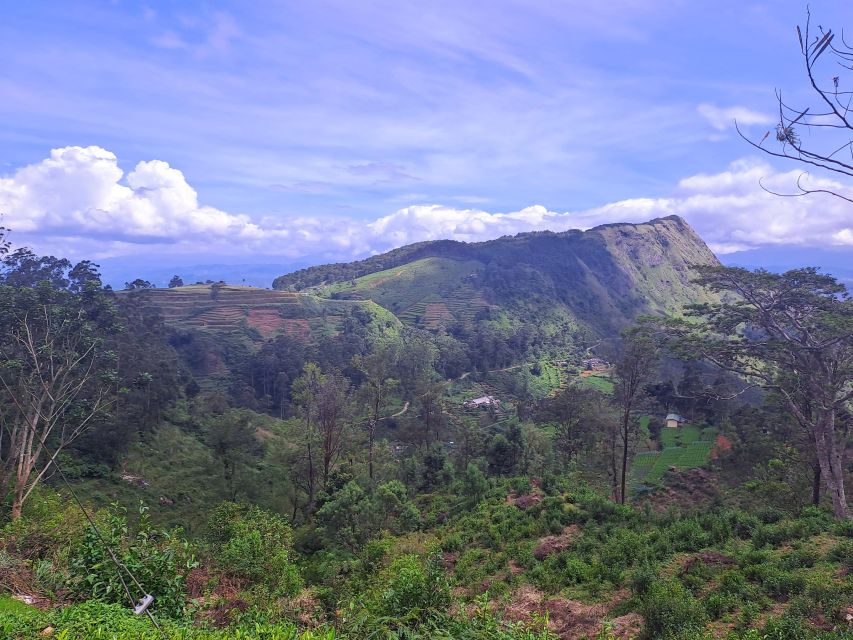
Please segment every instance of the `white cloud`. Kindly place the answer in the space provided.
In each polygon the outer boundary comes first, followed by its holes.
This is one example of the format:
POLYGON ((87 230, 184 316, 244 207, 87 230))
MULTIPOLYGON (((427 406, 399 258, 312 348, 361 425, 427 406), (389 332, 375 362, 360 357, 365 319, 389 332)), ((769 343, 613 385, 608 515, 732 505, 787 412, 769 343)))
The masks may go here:
MULTIPOLYGON (((411 205, 372 221, 343 218, 252 218, 203 205, 181 172, 160 160, 141 162, 125 176, 114 154, 99 147, 69 147, 53 150, 48 159, 24 167, 0 181, 0 210, 3 214, 2 224, 12 229, 18 242, 34 245, 36 250, 79 257, 98 258, 166 249, 175 253, 200 253, 208 256, 262 254, 284 258, 317 257, 341 260, 418 241, 445 238, 467 241, 478 241, 526 231, 586 228, 609 222, 639 222, 676 213, 687 219, 715 251, 723 253, 770 245, 853 246, 853 220, 848 202, 822 194, 803 198, 779 198, 762 189, 759 180, 770 190, 791 193, 800 171, 776 172, 768 164, 739 160, 722 173, 694 175, 681 180, 670 197, 626 199, 591 209, 561 213, 536 204, 517 211, 495 213, 476 208, 459 208, 433 204, 411 205)), ((826 179, 810 179, 808 186, 852 194, 841 185, 826 179)))
POLYGON ((742 125, 758 125, 756 124, 768 125, 773 123, 773 119, 762 113, 757 112, 742 106, 734 106, 726 108, 722 108, 708 103, 702 103, 697 108, 698 113, 706 119, 713 128, 719 131, 724 131, 732 128, 735 120, 742 125))

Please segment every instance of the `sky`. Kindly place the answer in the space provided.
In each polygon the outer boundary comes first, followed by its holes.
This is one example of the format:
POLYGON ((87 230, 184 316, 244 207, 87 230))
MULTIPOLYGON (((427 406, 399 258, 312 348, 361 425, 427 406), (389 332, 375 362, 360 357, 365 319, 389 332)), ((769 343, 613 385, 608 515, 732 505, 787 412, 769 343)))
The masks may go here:
MULTIPOLYGON (((150 269, 167 264, 256 263, 295 265, 355 258, 426 239, 482 240, 530 230, 584 228, 607 222, 638 222, 673 213, 683 216, 720 256, 790 254, 812 263, 853 261, 853 204, 826 195, 782 199, 761 189, 791 193, 803 167, 774 160, 747 145, 734 130, 734 119, 756 140, 775 127, 777 88, 794 104, 812 104, 794 27, 806 19, 806 3, 786 1, 671 0, 428 2, 383 1, 241 2, 57 2, 0 0, 0 214, 14 241, 42 252, 150 269)), ((813 23, 840 30, 853 23, 853 8, 844 2, 812 1, 813 23)), ((809 185, 853 194, 853 185, 830 175, 812 174, 809 185)), ((828 78, 839 71, 828 66, 819 71, 828 78)), ((840 82, 853 85, 853 71, 840 82)))

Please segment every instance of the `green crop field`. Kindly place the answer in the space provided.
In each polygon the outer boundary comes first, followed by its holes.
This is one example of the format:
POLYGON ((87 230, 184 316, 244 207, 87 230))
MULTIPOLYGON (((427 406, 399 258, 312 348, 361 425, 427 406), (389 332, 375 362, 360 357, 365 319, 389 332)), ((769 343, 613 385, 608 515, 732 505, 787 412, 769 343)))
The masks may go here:
POLYGON ((664 428, 661 430, 660 439, 663 447, 683 446, 691 443, 701 438, 701 431, 700 427, 692 425, 685 425, 677 428, 664 428))
POLYGON ((706 463, 710 456, 710 453, 713 447, 713 443, 704 441, 695 441, 684 449, 676 464, 680 468, 687 469, 701 466, 706 463))
MULTIPOLYGON (((642 452, 635 455, 632 467, 632 481, 635 485, 639 483, 656 483, 660 481, 669 468, 688 469, 699 467, 707 463, 714 445, 717 429, 698 425, 688 425, 675 429, 667 428, 661 429, 660 440, 663 451, 642 452)), ((648 426, 649 416, 643 416, 640 420, 641 425, 648 426)))
POLYGON ((587 377, 581 378, 578 380, 580 385, 592 388, 607 394, 612 394, 614 387, 613 383, 608 376, 602 375, 592 375, 587 377))

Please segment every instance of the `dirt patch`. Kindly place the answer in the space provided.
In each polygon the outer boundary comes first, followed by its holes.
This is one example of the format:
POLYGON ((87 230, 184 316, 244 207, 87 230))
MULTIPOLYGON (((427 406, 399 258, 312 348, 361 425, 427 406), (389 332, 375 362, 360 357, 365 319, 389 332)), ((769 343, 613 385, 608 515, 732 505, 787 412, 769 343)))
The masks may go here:
POLYGON ((285 326, 285 321, 281 316, 277 309, 269 309, 259 308, 249 310, 246 321, 249 326, 257 329, 262 336, 266 338, 273 336, 282 331, 285 326))
POLYGON ((310 326, 307 319, 282 319, 282 327, 286 335, 294 338, 302 342, 310 342, 312 334, 310 326))
POLYGON ((696 468, 684 471, 675 471, 671 470, 664 476, 664 486, 637 501, 638 507, 648 502, 656 512, 664 512, 670 509, 696 509, 712 503, 720 494, 713 473, 703 468, 696 468))
POLYGON ((543 498, 542 494, 538 493, 533 493, 519 496, 511 492, 507 497, 507 503, 518 507, 521 509, 525 510, 541 502, 543 498))
POLYGON ((509 571, 511 575, 516 576, 520 575, 520 574, 524 573, 524 568, 515 561, 511 559, 508 562, 509 571))
POLYGON ((244 588, 243 582, 238 578, 211 571, 201 567, 190 570, 186 580, 188 598, 203 601, 212 601, 218 599, 235 599, 244 588))
POLYGON ((325 622, 326 618, 323 606, 315 591, 311 589, 304 589, 295 598, 287 600, 280 601, 279 604, 282 613, 286 619, 297 620, 301 626, 309 628, 314 628, 325 622))
POLYGON ((533 624, 547 617, 547 627, 558 637, 565 640, 595 637, 604 626, 608 607, 604 604, 595 604, 591 605, 558 597, 547 598, 540 592, 530 585, 525 585, 515 592, 511 603, 506 606, 504 614, 507 619, 526 624, 533 624))
POLYGON ((442 556, 443 565, 448 571, 453 571, 459 559, 460 555, 458 552, 445 552, 442 556))
POLYGON ((576 525, 571 525, 567 527, 558 535, 541 538, 533 552, 534 557, 538 560, 543 560, 549 556, 556 554, 569 549, 581 534, 580 528, 576 525))
POLYGON ((611 634, 620 640, 627 640, 639 637, 645 622, 644 618, 639 613, 630 613, 616 618, 611 621, 611 634))
POLYGON ((721 567, 724 566, 732 566, 738 563, 730 557, 715 551, 705 551, 686 558, 682 565, 682 571, 686 572, 696 565, 709 565, 721 567))

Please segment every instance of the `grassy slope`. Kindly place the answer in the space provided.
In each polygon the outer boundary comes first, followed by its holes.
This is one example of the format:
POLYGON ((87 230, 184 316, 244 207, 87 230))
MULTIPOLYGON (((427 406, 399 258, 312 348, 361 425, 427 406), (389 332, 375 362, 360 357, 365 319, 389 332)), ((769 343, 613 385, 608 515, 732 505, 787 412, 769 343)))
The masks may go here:
POLYGON ((363 300, 369 299, 394 313, 407 323, 433 325, 440 321, 469 320, 478 308, 483 308, 485 303, 472 284, 482 275, 483 265, 476 261, 434 257, 429 257, 390 269, 370 274, 351 281, 336 283, 320 289, 320 295, 363 300))

